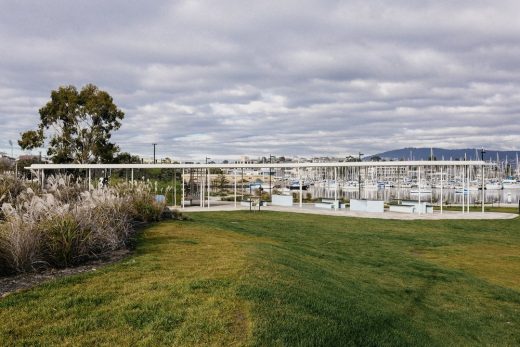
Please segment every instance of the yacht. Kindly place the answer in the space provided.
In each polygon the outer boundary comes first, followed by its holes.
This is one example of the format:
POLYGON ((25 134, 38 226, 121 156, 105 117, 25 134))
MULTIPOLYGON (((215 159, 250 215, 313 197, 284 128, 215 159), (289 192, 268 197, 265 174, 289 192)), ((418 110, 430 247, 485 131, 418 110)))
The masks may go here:
POLYGON ((410 194, 432 194, 432 189, 430 185, 424 182, 420 184, 415 184, 410 190, 410 194))
MULTIPOLYGON (((293 181, 289 184, 288 188, 291 190, 299 190, 300 188, 300 182, 298 181, 293 181)), ((302 190, 306 190, 309 188, 309 184, 305 182, 302 182, 301 187, 302 190)))
POLYGON ((373 181, 365 181, 367 182, 362 182, 361 184, 363 188, 363 189, 368 190, 377 190, 379 188, 379 184, 377 182, 373 181))
POLYGON ((488 190, 500 190, 504 187, 502 187, 502 183, 497 181, 488 181, 485 185, 485 189, 488 190))
POLYGON ((341 189, 344 191, 351 191, 358 190, 358 182, 356 181, 347 181, 343 186, 342 184, 341 189))
POLYGON ((384 181, 383 184, 384 188, 393 188, 395 186, 394 182, 390 181, 384 181))
POLYGON ((337 189, 339 183, 334 180, 328 180, 325 184, 324 188, 328 190, 333 190, 337 189))
POLYGON ((420 187, 410 188, 410 194, 432 194, 432 189, 428 187, 424 187, 418 188, 420 187))
POLYGON ((520 189, 520 182, 519 182, 515 179, 510 178, 502 180, 502 185, 504 189, 520 189))
POLYGON ((458 187, 456 188, 455 189, 455 193, 458 194, 462 194, 467 195, 469 192, 470 191, 466 188, 458 187))

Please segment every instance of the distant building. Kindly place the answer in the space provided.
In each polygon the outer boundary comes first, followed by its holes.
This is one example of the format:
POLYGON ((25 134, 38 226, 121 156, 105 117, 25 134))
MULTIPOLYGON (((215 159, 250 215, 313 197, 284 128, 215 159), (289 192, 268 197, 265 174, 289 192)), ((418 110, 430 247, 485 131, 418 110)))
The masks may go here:
POLYGON ((20 155, 18 158, 19 161, 37 161, 41 158, 40 157, 36 155, 27 154, 25 155, 20 155))
POLYGON ((0 152, 0 164, 7 166, 11 166, 15 162, 15 158, 14 158, 10 156, 6 153, 4 152, 0 152))

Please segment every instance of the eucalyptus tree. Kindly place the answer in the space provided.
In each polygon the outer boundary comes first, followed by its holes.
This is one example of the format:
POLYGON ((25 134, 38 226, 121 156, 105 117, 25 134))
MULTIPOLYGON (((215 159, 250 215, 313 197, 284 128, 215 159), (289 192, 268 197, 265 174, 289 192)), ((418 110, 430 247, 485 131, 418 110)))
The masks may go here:
POLYGON ((22 149, 31 149, 43 147, 48 147, 47 154, 54 163, 82 163, 109 162, 113 160, 115 154, 119 151, 119 147, 110 141, 113 132, 120 128, 124 113, 114 104, 113 99, 108 93, 91 84, 87 84, 79 91, 73 86, 62 86, 51 92, 51 99, 39 110, 40 120, 36 130, 30 130, 21 134, 21 138, 18 142, 22 149))

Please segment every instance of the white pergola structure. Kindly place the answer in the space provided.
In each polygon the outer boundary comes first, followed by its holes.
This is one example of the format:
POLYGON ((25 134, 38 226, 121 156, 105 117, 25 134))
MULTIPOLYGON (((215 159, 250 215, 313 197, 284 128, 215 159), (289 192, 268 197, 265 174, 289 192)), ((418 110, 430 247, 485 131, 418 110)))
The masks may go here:
MULTIPOLYGON (((436 168, 440 170, 441 183, 440 204, 440 211, 443 212, 443 171, 450 168, 458 168, 462 174, 462 212, 469 212, 469 194, 465 201, 464 189, 469 190, 470 176, 470 168, 480 167, 482 192, 482 214, 484 210, 484 167, 493 166, 493 164, 482 161, 394 161, 372 162, 308 162, 258 163, 198 164, 189 163, 166 164, 162 163, 148 164, 33 164, 25 169, 36 170, 43 186, 46 171, 61 170, 87 170, 89 187, 91 187, 91 170, 126 169, 131 170, 131 181, 134 182, 134 169, 163 169, 182 170, 182 194, 181 207, 184 208, 185 192, 184 171, 196 169, 208 173, 210 169, 232 169, 234 173, 234 198, 235 208, 237 204, 237 170, 266 168, 271 169, 297 169, 299 184, 299 206, 302 207, 302 180, 301 173, 302 169, 315 168, 328 168, 333 169, 336 177, 338 168, 357 168, 360 172, 362 168, 387 167, 416 167, 420 190, 421 174, 425 172, 425 168, 436 168)), ((207 194, 207 207, 210 208, 209 194, 207 194)), ((421 201, 421 193, 418 194, 419 204, 421 201)), ((208 191, 210 189, 208 180, 208 191)), ((334 198, 337 200, 337 193, 334 198)))

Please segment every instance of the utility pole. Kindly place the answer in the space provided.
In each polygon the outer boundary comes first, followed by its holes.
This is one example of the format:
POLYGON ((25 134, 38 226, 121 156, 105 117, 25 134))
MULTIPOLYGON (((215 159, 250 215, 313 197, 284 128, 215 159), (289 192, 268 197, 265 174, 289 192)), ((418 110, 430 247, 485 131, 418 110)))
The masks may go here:
POLYGON ((158 144, 154 143, 153 144, 153 162, 155 165, 156 161, 156 145, 158 144))

